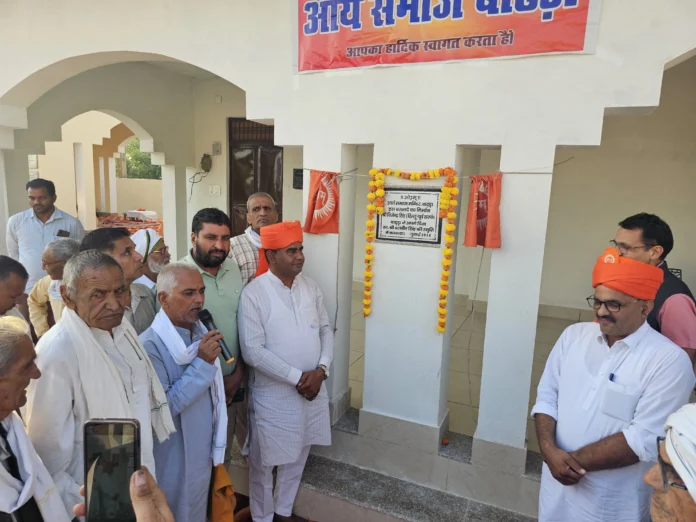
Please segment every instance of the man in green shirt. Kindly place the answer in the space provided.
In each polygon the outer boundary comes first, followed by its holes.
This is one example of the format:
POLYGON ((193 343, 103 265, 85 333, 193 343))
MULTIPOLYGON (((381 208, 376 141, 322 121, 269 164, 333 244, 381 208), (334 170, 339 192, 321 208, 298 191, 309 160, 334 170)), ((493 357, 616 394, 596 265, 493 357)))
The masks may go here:
POLYGON ((230 248, 231 224, 230 218, 221 210, 214 208, 206 208, 197 212, 192 221, 192 249, 181 261, 195 265, 202 275, 205 285, 205 307, 211 314, 224 339, 234 359, 232 363, 227 363, 222 355, 220 359, 228 407, 228 429, 226 461, 229 457, 234 435, 242 449, 245 443, 247 432, 247 406, 246 395, 243 401, 231 403, 232 399, 239 388, 244 386, 245 377, 243 360, 241 362, 237 326, 237 316, 238 304, 243 285, 240 271, 235 261, 228 258, 230 248))

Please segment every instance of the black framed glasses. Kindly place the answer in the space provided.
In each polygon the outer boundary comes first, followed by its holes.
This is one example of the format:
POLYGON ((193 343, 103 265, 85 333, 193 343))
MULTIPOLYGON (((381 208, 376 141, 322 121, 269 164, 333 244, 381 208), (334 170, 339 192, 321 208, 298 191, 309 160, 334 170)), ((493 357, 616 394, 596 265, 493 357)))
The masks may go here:
POLYGON ((679 477, 675 469, 670 465, 665 462, 664 461, 660 453, 660 445, 665 441, 665 437, 657 437, 657 452, 662 481, 662 490, 665 494, 670 486, 684 491, 688 491, 688 488, 684 484, 677 482, 669 481, 667 475, 668 471, 672 472, 675 476, 679 477))
POLYGON ((587 301, 588 305, 596 311, 598 311, 603 306, 611 313, 618 313, 621 309, 621 308, 640 301, 638 299, 631 301, 627 303, 623 303, 613 300, 603 301, 598 299, 594 296, 588 296, 587 301))
POLYGON ((609 241, 610 246, 617 249, 621 255, 626 255, 630 252, 637 250, 644 249, 642 250, 647 250, 654 247, 656 245, 646 245, 630 246, 622 243, 618 243, 614 240, 609 241))

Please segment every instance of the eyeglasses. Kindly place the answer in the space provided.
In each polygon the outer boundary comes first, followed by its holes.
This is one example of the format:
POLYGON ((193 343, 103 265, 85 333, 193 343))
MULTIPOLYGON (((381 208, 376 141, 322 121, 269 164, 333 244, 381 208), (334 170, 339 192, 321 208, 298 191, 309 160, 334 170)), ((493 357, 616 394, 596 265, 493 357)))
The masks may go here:
POLYGON ((617 301, 613 300, 605 301, 600 300, 593 296, 588 296, 587 301, 588 305, 596 311, 598 311, 603 306, 611 313, 618 313, 622 308, 634 303, 639 301, 641 301, 637 299, 628 303, 621 303, 617 301))
POLYGON ((631 246, 621 243, 617 243, 614 239, 609 242, 610 245, 618 250, 621 255, 626 255, 630 252, 641 249, 647 250, 654 247, 656 245, 645 245, 631 246))
POLYGON ((42 269, 45 269, 53 265, 60 263, 64 263, 65 262, 61 260, 52 262, 50 263, 46 263, 46 262, 42 260, 42 269))
POLYGON ((668 487, 673 487, 681 490, 688 491, 688 488, 684 484, 676 482, 670 482, 667 477, 668 468, 672 472, 678 477, 678 475, 672 466, 671 466, 664 461, 660 453, 660 448, 661 444, 665 441, 665 437, 657 437, 657 449, 658 461, 660 469, 662 480, 662 490, 665 494, 668 491, 668 487))
POLYGON ((168 246, 164 246, 163 248, 156 250, 151 251, 150 254, 164 254, 168 252, 169 250, 168 246))

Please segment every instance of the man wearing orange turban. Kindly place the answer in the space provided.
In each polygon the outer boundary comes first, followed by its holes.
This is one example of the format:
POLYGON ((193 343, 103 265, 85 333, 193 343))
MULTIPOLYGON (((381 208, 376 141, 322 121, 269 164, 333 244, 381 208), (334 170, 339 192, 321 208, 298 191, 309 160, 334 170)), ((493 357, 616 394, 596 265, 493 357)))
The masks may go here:
POLYGON ((592 276, 594 294, 587 299, 596 314, 597 322, 575 324, 566 329, 551 352, 538 388, 537 401, 532 411, 544 463, 539 504, 539 521, 610 522, 649 522, 650 489, 641 478, 657 459, 656 438, 664 433, 663 428, 666 418, 687 402, 696 380, 688 357, 683 350, 648 325, 647 319, 663 279, 662 269, 621 256, 616 249, 608 249, 597 259, 592 276))
POLYGON ((291 513, 311 445, 330 445, 331 441, 328 396, 324 381, 333 358, 334 335, 319 287, 313 280, 301 273, 304 264, 303 233, 299 221, 264 226, 260 230, 262 249, 260 259, 266 260, 266 268, 245 287, 239 305, 239 330, 242 353, 249 368, 249 417, 250 433, 248 441, 251 513, 255 522, 287 521, 302 520, 291 513), (273 491, 273 469, 278 466, 275 495, 273 491))

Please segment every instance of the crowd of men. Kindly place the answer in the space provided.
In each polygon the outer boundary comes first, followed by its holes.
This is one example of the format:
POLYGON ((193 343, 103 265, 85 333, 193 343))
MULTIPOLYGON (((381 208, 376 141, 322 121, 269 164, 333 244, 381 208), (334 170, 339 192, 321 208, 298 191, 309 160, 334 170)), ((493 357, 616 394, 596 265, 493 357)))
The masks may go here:
POLYGON ((311 444, 330 444, 328 396, 324 382, 333 356, 333 332, 317 284, 301 273, 304 261, 300 222, 278 223, 277 207, 270 194, 254 193, 248 201, 249 229, 231 245, 232 221, 223 211, 211 208, 200 210, 192 220, 190 252, 178 262, 171 262, 166 242, 153 229, 140 230, 131 236, 124 228, 98 228, 85 234, 80 222, 55 207, 56 195, 52 182, 39 179, 27 183, 31 209, 12 217, 8 224, 9 257, 0 256, 0 317, 0 460, 0 510, 21 521, 68 520, 83 512, 81 490, 84 483, 83 424, 92 418, 134 418, 141 426, 141 462, 164 495, 176 521, 206 522, 219 475, 230 457, 233 437, 248 457, 250 473, 250 517, 259 522, 300 520, 291 513, 311 444), (210 331, 198 318, 206 308, 218 326, 210 331), (222 355, 222 342, 229 350, 228 358, 222 355), (274 489, 273 468, 278 476, 274 489))
MULTIPOLYGON (((179 262, 171 262, 166 242, 153 230, 97 229, 85 234, 78 220, 57 209, 53 183, 39 179, 27 183, 30 209, 9 219, 8 256, 0 256, 0 520, 63 522, 84 514, 83 423, 92 418, 134 418, 140 422, 143 471, 134 475, 131 489, 135 506, 140 490, 152 495, 150 504, 168 512, 162 520, 206 522, 235 438, 249 463, 250 517, 257 522, 300 520, 291 512, 311 446, 331 444, 328 398, 325 383, 333 357, 333 333, 318 285, 304 274, 303 234, 299 222, 278 222, 277 206, 270 195, 260 192, 248 198, 248 229, 233 239, 231 220, 223 211, 209 207, 193 216, 190 251, 179 262), (203 309, 209 310, 218 327, 200 322, 203 309)), ((639 214, 622 221, 611 245, 597 260, 592 275, 593 294, 587 300, 596 313, 596 322, 574 324, 563 333, 548 359, 532 412, 544 461, 539 508, 542 522, 656 522, 696 520, 696 405, 687 404, 696 383, 693 358, 696 351, 696 303, 688 287, 669 270, 665 260, 675 244, 669 226, 655 215, 639 214)))

